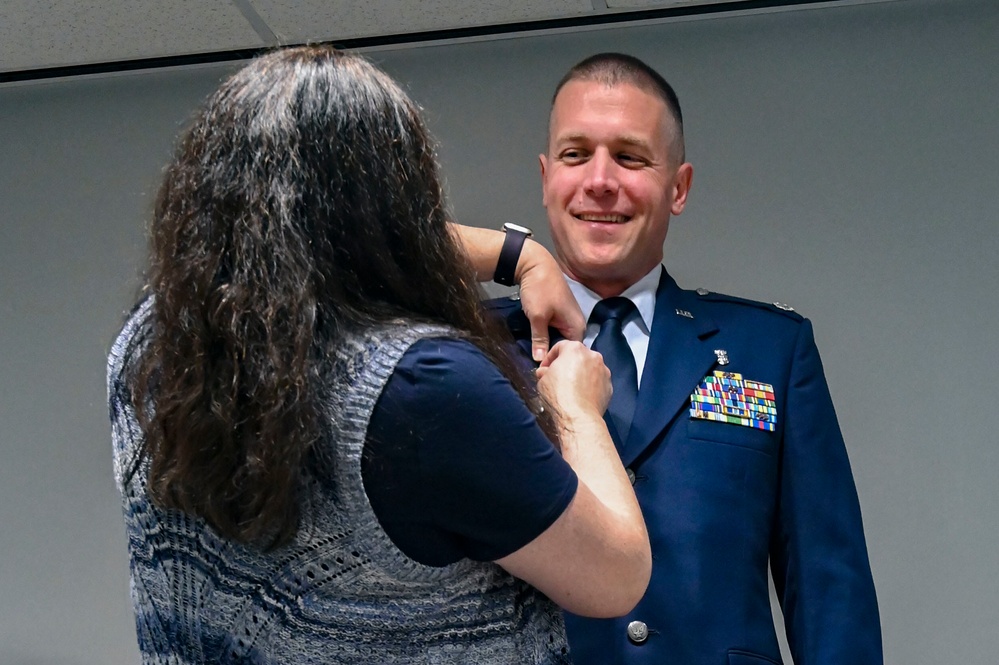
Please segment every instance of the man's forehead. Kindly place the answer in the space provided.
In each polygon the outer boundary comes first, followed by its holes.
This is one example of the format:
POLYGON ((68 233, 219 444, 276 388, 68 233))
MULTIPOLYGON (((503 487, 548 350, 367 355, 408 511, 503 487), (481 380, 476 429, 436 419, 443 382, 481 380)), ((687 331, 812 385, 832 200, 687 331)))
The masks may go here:
MULTIPOLYGON (((570 130, 565 130, 552 135, 552 140, 557 144, 567 144, 586 143, 591 141, 595 138, 592 133, 584 131, 570 130)), ((614 144, 627 147, 628 146, 651 148, 652 146, 648 138, 640 135, 626 132, 619 132, 612 135, 614 144)))
MULTIPOLYGON (((672 133, 671 117, 665 103, 656 96, 637 86, 627 82, 606 83, 596 80, 573 80, 564 85, 556 97, 549 116, 549 136, 552 141, 582 140, 588 137, 592 128, 583 127, 591 120, 600 120, 604 112, 625 116, 625 125, 631 125, 634 131, 640 125, 653 126, 667 137, 672 133)), ((618 142, 640 145, 649 143, 639 132, 624 130, 614 137, 618 142)))
POLYGON ((661 98, 652 90, 634 82, 625 80, 613 81, 607 81, 599 79, 577 78, 566 82, 558 92, 553 101, 552 109, 559 105, 559 101, 568 96, 573 96, 595 94, 602 92, 612 93, 617 92, 636 94, 653 98, 665 104, 661 98))
POLYGON ((647 90, 628 82, 618 82, 609 84, 596 80, 579 79, 566 83, 558 93, 550 110, 549 123, 553 123, 557 115, 561 117, 572 116, 580 111, 583 102, 596 100, 598 104, 622 104, 626 102, 631 109, 670 118, 668 106, 659 97, 647 90))

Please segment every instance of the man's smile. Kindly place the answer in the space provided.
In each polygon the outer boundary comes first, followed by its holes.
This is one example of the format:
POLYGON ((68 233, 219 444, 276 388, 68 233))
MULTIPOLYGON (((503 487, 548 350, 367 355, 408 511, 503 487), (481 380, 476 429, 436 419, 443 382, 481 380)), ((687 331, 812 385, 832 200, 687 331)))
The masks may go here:
POLYGON ((630 220, 630 216, 621 215, 617 214, 603 213, 596 214, 592 213, 573 213, 574 217, 582 221, 618 224, 622 224, 630 220))

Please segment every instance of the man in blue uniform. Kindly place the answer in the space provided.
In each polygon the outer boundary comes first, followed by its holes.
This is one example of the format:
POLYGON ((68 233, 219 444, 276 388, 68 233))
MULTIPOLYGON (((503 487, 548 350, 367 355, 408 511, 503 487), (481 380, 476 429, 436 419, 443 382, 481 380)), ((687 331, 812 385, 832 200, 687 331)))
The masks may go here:
MULTIPOLYGON (((547 153, 540 156, 543 193, 558 259, 588 323, 585 342, 602 352, 614 378, 615 393, 606 418, 643 510, 652 541, 653 571, 648 593, 632 613, 618 620, 567 619, 572 657, 580 665, 622 663, 676 663, 682 665, 762 665, 782 662, 769 604, 767 570, 770 566, 782 606, 788 640, 795 665, 862 665, 883 663, 879 617, 854 482, 809 322, 786 306, 758 303, 704 291, 682 290, 661 265, 670 216, 682 213, 692 181, 692 166, 685 161, 681 112, 674 92, 658 73, 632 57, 604 53, 580 62, 558 85, 551 112, 547 153)), ((527 323, 511 306, 505 313, 515 334, 529 334, 527 323)))

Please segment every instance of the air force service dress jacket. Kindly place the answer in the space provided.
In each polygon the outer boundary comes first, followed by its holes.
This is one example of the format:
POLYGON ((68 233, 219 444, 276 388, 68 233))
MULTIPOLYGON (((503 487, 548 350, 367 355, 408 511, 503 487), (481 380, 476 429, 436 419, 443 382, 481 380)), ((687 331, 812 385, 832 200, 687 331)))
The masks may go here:
MULTIPOLYGON (((579 665, 643 664, 712 665, 769 665, 782 663, 770 607, 767 570, 769 562, 782 608, 789 645, 795 665, 879 665, 883 662, 879 616, 854 481, 809 321, 790 310, 703 291, 681 290, 664 269, 658 288, 649 348, 631 431, 626 441, 615 441, 640 503, 651 539, 654 571, 646 595, 631 614, 619 619, 600 620, 566 617, 572 660, 579 665), (708 405, 721 388, 734 412, 748 408, 749 417, 713 415, 708 405)), ((529 358, 529 325, 516 300, 491 301, 529 358)))

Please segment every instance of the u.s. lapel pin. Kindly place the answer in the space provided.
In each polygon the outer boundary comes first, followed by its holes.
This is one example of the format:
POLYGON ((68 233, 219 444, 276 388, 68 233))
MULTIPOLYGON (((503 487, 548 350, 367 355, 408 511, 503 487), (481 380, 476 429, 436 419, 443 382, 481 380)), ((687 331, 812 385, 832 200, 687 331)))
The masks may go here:
POLYGON ((679 316, 687 318, 692 319, 694 318, 693 314, 687 310, 676 308, 675 313, 679 316))
POLYGON ((714 352, 717 358, 717 362, 719 366, 725 366, 729 364, 729 358, 726 350, 722 349, 716 349, 714 352))

